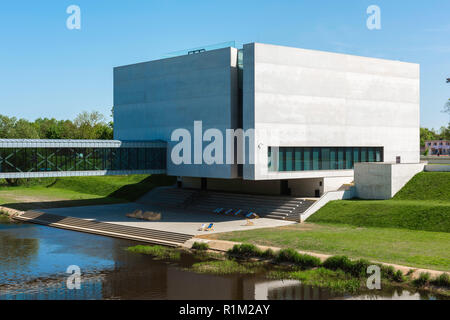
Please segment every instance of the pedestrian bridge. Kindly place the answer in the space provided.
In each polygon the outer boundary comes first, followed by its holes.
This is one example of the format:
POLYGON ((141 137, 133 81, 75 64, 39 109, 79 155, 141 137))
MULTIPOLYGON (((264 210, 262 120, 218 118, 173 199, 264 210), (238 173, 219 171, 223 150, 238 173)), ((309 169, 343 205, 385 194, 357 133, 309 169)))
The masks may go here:
POLYGON ((166 141, 129 141, 107 140, 68 140, 18 139, 0 139, 0 178, 30 178, 49 177, 82 176, 118 175, 127 174, 166 174, 166 141))

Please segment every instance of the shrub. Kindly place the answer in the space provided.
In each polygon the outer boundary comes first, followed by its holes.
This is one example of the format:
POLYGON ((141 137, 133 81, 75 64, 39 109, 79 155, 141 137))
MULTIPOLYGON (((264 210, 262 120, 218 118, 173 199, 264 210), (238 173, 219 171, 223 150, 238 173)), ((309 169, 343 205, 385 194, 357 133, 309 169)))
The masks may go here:
POLYGON ((413 284, 419 287, 421 287, 425 285, 429 282, 430 278, 430 273, 424 273, 422 272, 417 279, 413 280, 413 284))
POLYGON ((442 274, 431 281, 429 282, 432 284, 437 286, 446 287, 450 287, 450 276, 446 273, 444 273, 442 274))
POLYGON ((390 266, 388 266, 382 265, 381 268, 382 277, 384 277, 390 279, 394 279, 395 271, 394 267, 390 266))
POLYGON ((197 250, 207 250, 209 249, 209 245, 207 243, 201 242, 194 242, 192 246, 192 249, 197 250))
POLYGON ((397 282, 404 282, 405 280, 405 278, 401 270, 397 270, 394 274, 392 279, 397 282))
POLYGON ((309 268, 318 267, 321 263, 319 258, 304 254, 300 254, 295 250, 290 248, 288 249, 283 249, 279 251, 275 259, 279 262, 289 262, 293 263, 298 266, 305 269, 309 268))
POLYGON ((355 261, 351 261, 348 257, 344 256, 332 256, 323 263, 323 267, 333 270, 337 270, 339 269, 345 272, 350 274, 355 277, 360 277, 365 275, 367 271, 367 267, 373 264, 369 261, 364 259, 360 259, 355 261))
POLYGON ((371 262, 365 259, 361 259, 351 262, 350 266, 350 270, 346 271, 348 272, 354 276, 357 277, 365 276, 367 273, 367 269, 370 265, 374 265, 371 262))
POLYGON ((270 248, 266 250, 262 253, 262 257, 268 259, 275 259, 276 257, 276 256, 275 252, 271 249, 270 248))
POLYGON ((238 245, 234 245, 232 249, 228 250, 228 254, 235 255, 243 257, 261 257, 263 254, 262 250, 259 249, 259 248, 252 244, 236 244, 238 245))
POLYGON ((348 257, 344 256, 333 256, 328 258, 324 261, 323 266, 324 267, 331 270, 335 270, 340 269, 344 271, 347 271, 351 269, 351 265, 352 263, 350 259, 348 257))

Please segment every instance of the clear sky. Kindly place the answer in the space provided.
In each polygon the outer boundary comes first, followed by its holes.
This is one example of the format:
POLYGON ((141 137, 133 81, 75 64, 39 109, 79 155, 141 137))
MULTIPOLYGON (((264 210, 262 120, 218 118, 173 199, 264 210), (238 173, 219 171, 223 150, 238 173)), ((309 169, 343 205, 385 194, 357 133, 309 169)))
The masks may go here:
POLYGON ((177 0, 133 0, 123 1, 101 0, 77 0, 31 1, 3 1, 0 10, 0 113, 32 120, 38 117, 54 117, 58 119, 71 119, 84 110, 97 110, 109 116, 113 100, 112 67, 160 58, 169 52, 233 40, 239 45, 251 42, 260 42, 412 62, 421 64, 421 126, 438 129, 450 120, 441 111, 450 94, 450 84, 445 84, 445 79, 450 77, 450 0, 417 1, 395 0, 302 0, 238 0, 177 0), (81 30, 70 30, 66 27, 67 7, 74 4, 81 8, 81 30), (369 30, 366 25, 368 5, 379 5, 381 12, 381 30, 369 30))

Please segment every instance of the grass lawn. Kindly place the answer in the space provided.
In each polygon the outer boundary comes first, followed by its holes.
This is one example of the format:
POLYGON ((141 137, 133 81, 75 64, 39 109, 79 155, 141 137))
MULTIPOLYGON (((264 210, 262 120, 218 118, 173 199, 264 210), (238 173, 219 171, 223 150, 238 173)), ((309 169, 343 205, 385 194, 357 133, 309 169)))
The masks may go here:
POLYGON ((356 200, 334 201, 330 202, 320 210, 311 216, 307 222, 322 223, 334 223, 368 227, 381 227, 443 232, 450 232, 450 201, 446 203, 445 202, 429 200, 376 200, 372 201, 364 200, 356 200))
POLYGON ((315 224, 305 223, 285 227, 260 229, 238 232, 212 234, 207 238, 212 238, 286 248, 292 248, 320 253, 346 255, 352 258, 361 258, 410 266, 440 270, 450 271, 450 234, 442 232, 433 232, 402 229, 367 227, 358 227, 339 224, 315 224))
POLYGON ((364 258, 381 262, 388 262, 410 266, 450 271, 450 173, 444 172, 423 172, 415 176, 393 199, 373 201, 363 200, 354 200, 332 201, 322 208, 308 219, 307 223, 286 227, 217 234, 212 236, 220 239, 273 246, 286 247, 329 254, 342 254, 354 258, 364 258))
POLYGON ((170 185, 174 183, 174 178, 162 175, 130 175, 126 176, 73 177, 36 179, 31 179, 18 186, 10 186, 5 183, 0 183, 0 205, 2 205, 21 210, 57 207, 90 205, 105 204, 133 201, 137 199, 156 186, 166 185, 170 185))

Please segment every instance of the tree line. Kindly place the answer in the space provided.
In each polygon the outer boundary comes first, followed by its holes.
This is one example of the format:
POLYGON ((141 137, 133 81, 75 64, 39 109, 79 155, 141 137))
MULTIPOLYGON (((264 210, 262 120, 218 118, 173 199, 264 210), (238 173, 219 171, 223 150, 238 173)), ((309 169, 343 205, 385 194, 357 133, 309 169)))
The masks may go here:
MULTIPOLYGON (((39 118, 32 122, 25 119, 5 116, 0 114, 0 139, 95 139, 106 140, 113 139, 113 121, 107 122, 105 116, 96 111, 90 112, 85 111, 77 115, 74 120, 57 120, 53 118, 39 118)), ((420 143, 423 147, 426 140, 450 140, 450 123, 448 127, 441 127, 439 131, 435 131, 434 129, 420 128, 420 143)))
POLYGON ((441 127, 439 131, 438 132, 433 129, 421 128, 420 129, 420 143, 421 147, 425 147, 425 141, 430 140, 450 140, 450 123, 448 127, 441 127))
POLYGON ((113 139, 113 121, 107 122, 105 116, 96 111, 90 112, 84 111, 77 115, 74 120, 57 120, 54 118, 39 118, 34 121, 29 121, 25 119, 5 116, 0 114, 0 139, 95 139, 106 140, 113 139))

